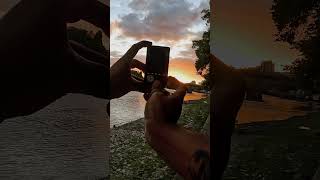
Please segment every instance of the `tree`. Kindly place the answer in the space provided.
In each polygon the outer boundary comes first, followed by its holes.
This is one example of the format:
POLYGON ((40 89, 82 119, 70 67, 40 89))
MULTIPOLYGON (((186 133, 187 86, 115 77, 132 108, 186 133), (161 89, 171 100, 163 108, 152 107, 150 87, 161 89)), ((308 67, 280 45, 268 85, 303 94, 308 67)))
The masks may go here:
MULTIPOLYGON (((209 30, 210 22, 210 13, 209 9, 206 9, 202 11, 203 16, 202 17, 203 20, 206 21, 207 31, 204 32, 202 36, 202 39, 198 40, 194 40, 193 43, 192 48, 195 49, 195 54, 196 52, 197 59, 195 63, 195 67, 199 74, 203 76, 206 79, 203 81, 209 81, 209 75, 208 77, 209 70, 208 72, 209 66, 209 62, 210 62, 209 58, 210 52, 210 43, 209 45, 210 39, 210 28, 209 30)), ((209 83, 207 82, 202 82, 203 85, 209 86, 209 83)))
POLYGON ((320 73, 318 69, 320 68, 320 60, 319 62, 320 54, 320 0, 310 0, 306 1, 298 0, 273 0, 273 4, 271 9, 272 17, 277 29, 276 40, 278 41, 287 42, 292 48, 297 50, 301 53, 299 58, 295 59, 292 64, 284 66, 284 70, 286 70, 294 74, 297 78, 297 79, 304 88, 310 89, 313 80, 320 80, 320 73))

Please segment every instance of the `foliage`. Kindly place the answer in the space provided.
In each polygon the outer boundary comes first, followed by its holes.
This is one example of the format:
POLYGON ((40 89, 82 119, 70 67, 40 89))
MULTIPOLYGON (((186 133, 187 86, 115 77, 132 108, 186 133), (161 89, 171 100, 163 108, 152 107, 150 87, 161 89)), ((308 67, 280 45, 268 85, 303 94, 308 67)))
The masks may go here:
POLYGON ((103 38, 101 30, 94 34, 93 32, 89 32, 86 30, 73 27, 69 27, 67 32, 69 40, 73 40, 91 49, 103 54, 107 54, 107 51, 103 45, 103 38))
POLYGON ((296 75, 297 79, 301 81, 310 81, 310 79, 319 80, 320 78, 320 74, 318 70, 320 66, 319 58, 320 56, 320 0, 311 0, 307 1, 295 0, 274 0, 271 10, 272 12, 272 17, 278 31, 276 35, 276 40, 289 43, 292 48, 297 50, 301 53, 299 58, 295 60, 292 64, 284 66, 284 69, 296 75))
MULTIPOLYGON (((202 11, 203 16, 202 17, 203 20, 206 21, 206 24, 208 28, 207 31, 204 32, 202 36, 202 39, 198 40, 194 40, 193 43, 192 48, 196 50, 195 51, 197 58, 195 65, 196 69, 200 75, 202 75, 205 79, 205 81, 208 81, 209 76, 206 74, 210 73, 208 71, 209 68, 208 68, 210 60, 209 61, 210 49, 210 44, 209 46, 210 38, 210 32, 209 28, 210 20, 210 13, 209 9, 206 9, 202 11)), ((204 82, 203 84, 210 84, 205 82, 204 82)))
POLYGON ((202 76, 204 76, 204 80, 199 84, 202 86, 207 90, 210 90, 210 80, 209 82, 210 75, 211 74, 207 73, 206 74, 202 76))

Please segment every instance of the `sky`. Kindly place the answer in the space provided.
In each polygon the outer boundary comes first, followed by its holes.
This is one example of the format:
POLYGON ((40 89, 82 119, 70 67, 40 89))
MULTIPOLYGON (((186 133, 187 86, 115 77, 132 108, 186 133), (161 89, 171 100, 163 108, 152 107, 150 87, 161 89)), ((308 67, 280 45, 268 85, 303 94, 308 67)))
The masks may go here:
MULTIPOLYGON (((110 5, 111 3, 111 31, 110 44, 111 64, 117 61, 133 44, 142 40, 147 40, 153 42, 153 45, 168 46, 171 48, 170 54, 169 75, 173 76, 183 82, 190 82, 194 80, 199 83, 203 80, 201 76, 197 74, 194 64, 196 57, 193 49, 192 48, 192 40, 201 39, 202 34, 207 28, 204 21, 201 18, 201 10, 209 8, 209 0, 111 0, 110 5)), ((142 49, 135 58, 145 63, 146 49, 142 49)))
POLYGON ((211 12, 213 13, 213 22, 210 45, 211 51, 214 54, 227 64, 237 67, 251 67, 259 65, 264 60, 272 60, 275 64, 276 71, 282 71, 282 65, 288 64, 298 56, 298 53, 290 48, 286 43, 275 42, 276 27, 274 25, 270 11, 271 13, 272 0, 213 0, 213 8, 211 12))

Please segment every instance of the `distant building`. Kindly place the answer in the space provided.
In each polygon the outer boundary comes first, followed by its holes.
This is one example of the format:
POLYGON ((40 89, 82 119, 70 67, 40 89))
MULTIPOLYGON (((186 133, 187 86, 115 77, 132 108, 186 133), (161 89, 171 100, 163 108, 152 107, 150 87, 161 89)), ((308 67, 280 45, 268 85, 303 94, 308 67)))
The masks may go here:
POLYGON ((275 66, 273 62, 271 61, 263 61, 260 66, 260 72, 267 73, 271 73, 275 72, 275 66))

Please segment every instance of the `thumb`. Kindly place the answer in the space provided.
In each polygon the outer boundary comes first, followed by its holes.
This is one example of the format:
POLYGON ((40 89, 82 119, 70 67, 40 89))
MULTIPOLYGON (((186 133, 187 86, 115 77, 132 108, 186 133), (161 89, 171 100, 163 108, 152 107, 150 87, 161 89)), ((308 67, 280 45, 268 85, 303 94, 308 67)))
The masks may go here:
POLYGON ((169 99, 174 100, 178 100, 178 102, 183 102, 184 98, 186 94, 187 88, 184 84, 181 84, 173 94, 168 97, 169 99))
POLYGON ((155 80, 152 85, 152 90, 157 90, 161 89, 161 82, 159 80, 155 80))

